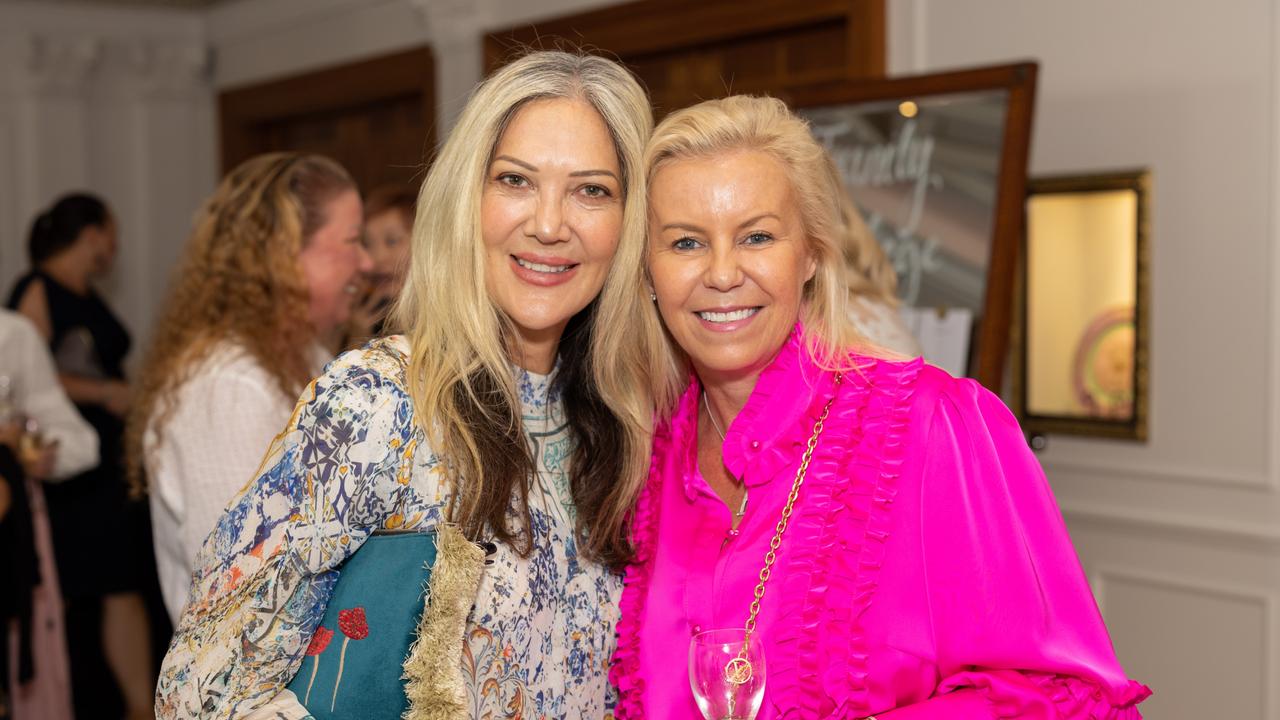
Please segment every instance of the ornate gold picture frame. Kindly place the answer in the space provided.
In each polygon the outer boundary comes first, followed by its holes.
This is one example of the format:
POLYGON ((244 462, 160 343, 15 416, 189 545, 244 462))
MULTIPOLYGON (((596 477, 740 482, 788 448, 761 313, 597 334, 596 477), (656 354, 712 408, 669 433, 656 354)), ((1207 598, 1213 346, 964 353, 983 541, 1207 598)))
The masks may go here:
POLYGON ((1013 385, 1014 403, 1026 431, 1032 435, 1063 434, 1146 440, 1149 388, 1150 282, 1150 172, 1144 169, 1110 173, 1033 178, 1028 185, 1019 313, 1019 338, 1013 385))

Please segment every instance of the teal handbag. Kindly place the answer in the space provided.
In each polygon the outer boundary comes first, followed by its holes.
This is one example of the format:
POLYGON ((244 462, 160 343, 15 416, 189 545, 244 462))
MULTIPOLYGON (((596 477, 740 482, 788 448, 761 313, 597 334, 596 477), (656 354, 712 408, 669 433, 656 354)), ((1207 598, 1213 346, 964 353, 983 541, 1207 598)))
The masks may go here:
POLYGON ((437 537, 436 533, 401 532, 397 533, 374 533, 338 568, 339 576, 324 616, 314 634, 298 672, 288 687, 316 720, 399 720, 409 705, 401 668, 412 644, 424 609, 424 598, 437 556, 437 537))

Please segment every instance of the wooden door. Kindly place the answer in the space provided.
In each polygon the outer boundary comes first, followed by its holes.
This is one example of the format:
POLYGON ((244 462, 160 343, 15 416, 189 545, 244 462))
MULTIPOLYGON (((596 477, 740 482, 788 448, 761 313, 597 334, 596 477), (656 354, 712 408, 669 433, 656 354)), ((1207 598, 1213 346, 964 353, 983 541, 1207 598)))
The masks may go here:
POLYGON ((340 161, 351 173, 363 192, 385 184, 417 184, 435 147, 434 64, 430 48, 422 48, 221 93, 219 99, 223 172, 256 154, 271 151, 294 151, 320 153, 340 161))
POLYGON ((649 91, 657 117, 699 101, 735 93, 768 94, 785 98, 794 87, 883 77, 885 68, 885 0, 704 0, 642 0, 493 33, 485 37, 486 70, 495 69, 523 48, 548 48, 564 45, 598 50, 622 60, 642 79, 649 91))

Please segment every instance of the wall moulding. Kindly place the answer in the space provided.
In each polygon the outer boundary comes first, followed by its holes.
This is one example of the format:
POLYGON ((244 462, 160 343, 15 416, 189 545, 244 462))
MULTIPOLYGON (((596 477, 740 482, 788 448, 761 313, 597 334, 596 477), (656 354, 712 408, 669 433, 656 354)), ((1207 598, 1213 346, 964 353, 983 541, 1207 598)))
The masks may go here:
POLYGON ((109 94, 116 88, 128 88, 146 95, 179 95, 211 89, 212 52, 206 44, 196 39, 127 38, 123 37, 32 33, 24 36, 19 43, 20 62, 11 65, 16 90, 34 95, 83 97, 93 94, 109 94))
POLYGON ((23 61, 13 68, 17 76, 15 84, 18 88, 36 92, 53 94, 78 93, 87 89, 89 82, 100 67, 105 54, 102 38, 86 36, 62 36, 32 33, 25 36, 21 41, 23 61))
MULTIPOLYGON (((1274 681, 1275 673, 1280 667, 1280 640, 1275 633, 1280 626, 1280 595, 1275 588, 1250 587, 1196 579, 1122 566, 1105 564, 1095 567, 1089 575, 1089 580, 1100 608, 1107 614, 1107 588, 1123 583, 1194 596, 1239 602, 1257 606, 1262 612, 1263 654, 1258 660, 1265 687, 1262 700, 1262 718, 1273 718, 1280 703, 1280 684, 1274 681)), ((1205 658, 1206 662, 1222 661, 1224 658, 1205 658)))
POLYGON ((1157 537, 1172 541, 1202 546, 1206 543, 1211 543, 1227 551, 1249 551, 1271 556, 1280 551, 1280 528, 1271 524, 1247 522, 1227 518, 1194 516, 1164 511, 1123 509, 1110 505, 1074 502, 1061 502, 1060 510, 1073 532, 1085 527, 1106 531, 1127 534, 1143 533, 1143 537, 1157 537))
POLYGON ((1230 488, 1262 493, 1273 493, 1280 489, 1280 480, 1276 479, 1277 472, 1245 472, 1222 470, 1192 470, 1156 465, 1103 465, 1083 462, 1045 459, 1041 458, 1041 465, 1053 484, 1072 481, 1084 477, 1120 480, 1143 480, 1217 488, 1230 488))
POLYGON ((131 42, 125 48, 127 55, 127 78, 136 90, 149 97, 185 96, 197 92, 212 92, 213 51, 209 46, 198 42, 170 42, 151 40, 131 42))

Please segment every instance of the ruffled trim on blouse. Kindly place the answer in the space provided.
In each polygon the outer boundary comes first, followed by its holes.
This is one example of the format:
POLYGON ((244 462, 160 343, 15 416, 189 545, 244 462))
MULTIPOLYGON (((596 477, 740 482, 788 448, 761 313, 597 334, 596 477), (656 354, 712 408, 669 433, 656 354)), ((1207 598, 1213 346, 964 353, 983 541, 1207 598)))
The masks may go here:
MULTIPOLYGON (((873 597, 890 525, 890 510, 904 456, 904 441, 915 385, 923 360, 902 363, 857 357, 854 370, 846 371, 812 461, 782 554, 789 566, 785 584, 768 594, 779 606, 777 626, 769 631, 777 639, 779 659, 770 663, 771 698, 778 707, 791 708, 787 717, 820 718, 838 706, 859 706, 865 696, 868 652, 860 622, 873 597)), ((753 477, 768 478, 799 460, 820 414, 835 389, 834 373, 820 370, 808 358, 802 327, 798 326, 773 362, 761 373, 753 393, 725 436, 723 455, 728 470, 751 483, 753 477), (787 403, 808 401, 807 407, 793 422, 777 425, 787 403), (775 392, 793 392, 798 376, 809 389, 806 397, 773 397, 775 392), (766 441, 761 435, 770 431, 777 433, 766 441)), ((683 451, 696 435, 698 383, 692 382, 670 423, 656 431, 650 477, 638 501, 632 525, 636 559, 626 572, 617 645, 611 677, 620 693, 614 715, 621 720, 642 718, 645 683, 640 671, 639 642, 657 537, 663 478, 685 459, 683 451)))
MULTIPOLYGON (((874 597, 891 523, 891 509, 905 455, 905 437, 917 378, 924 362, 901 363, 867 359, 858 371, 847 372, 810 466, 785 552, 789 560, 785 587, 775 596, 780 603, 777 625, 773 628, 779 661, 771 664, 772 701, 777 707, 794 709, 788 717, 813 718, 826 717, 834 708, 866 706, 869 649, 862 621, 874 597)), ((821 387, 802 422, 795 425, 800 446, 806 442, 831 390, 821 387)))
POLYGON ((1020 672, 1009 670, 967 672, 951 677, 938 688, 941 693, 964 686, 972 687, 985 696, 996 718, 1008 719, 1025 717, 1029 703, 1046 703, 1052 706, 1056 716, 1068 720, 1142 720, 1137 705, 1153 694, 1147 686, 1132 680, 1119 690, 1103 687, 1084 679, 1048 673, 1020 672))
MULTIPOLYGON (((610 671, 610 679, 618 690, 618 700, 613 711, 616 720, 639 719, 644 718, 643 703, 645 683, 639 668, 639 635, 644 616, 658 532, 659 512, 666 469, 660 462, 672 463, 675 458, 674 452, 696 435, 697 412, 678 411, 671 420, 655 429, 649 477, 637 500, 631 522, 634 559, 625 572, 624 587, 620 602, 621 617, 617 625, 618 641, 610 671)), ((683 410, 696 397, 701 387, 693 381, 678 404, 683 410)))

